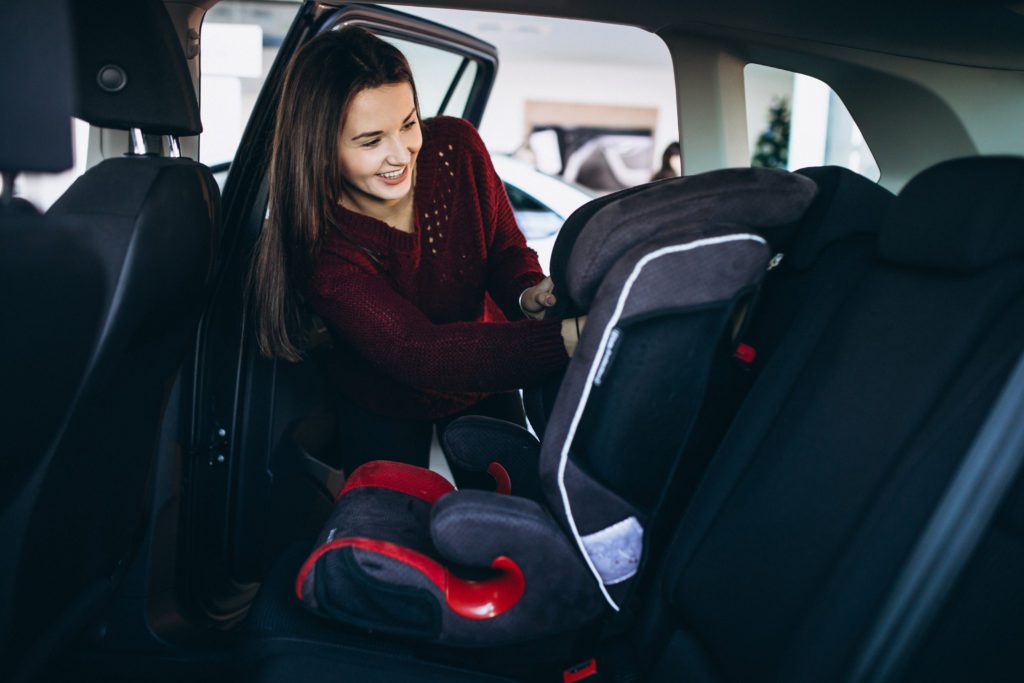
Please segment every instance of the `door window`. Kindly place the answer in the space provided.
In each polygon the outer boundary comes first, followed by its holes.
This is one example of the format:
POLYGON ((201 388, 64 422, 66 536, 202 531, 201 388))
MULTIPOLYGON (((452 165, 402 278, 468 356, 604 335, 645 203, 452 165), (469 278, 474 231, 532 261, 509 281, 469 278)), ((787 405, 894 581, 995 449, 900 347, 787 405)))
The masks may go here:
POLYGON ((422 116, 427 117, 443 114, 459 117, 463 116, 473 84, 477 76, 478 66, 475 61, 445 50, 389 36, 382 36, 384 40, 393 44, 405 55, 411 66, 419 100, 422 116))

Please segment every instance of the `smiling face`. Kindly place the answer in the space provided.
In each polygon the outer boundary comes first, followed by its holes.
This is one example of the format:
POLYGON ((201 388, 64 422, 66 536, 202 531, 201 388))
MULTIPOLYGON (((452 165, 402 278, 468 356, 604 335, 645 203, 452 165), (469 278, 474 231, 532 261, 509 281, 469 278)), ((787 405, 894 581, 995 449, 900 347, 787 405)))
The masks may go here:
POLYGON ((418 153, 422 145, 422 136, 412 89, 409 83, 404 82, 361 90, 351 99, 341 132, 339 145, 340 167, 343 180, 342 199, 351 209, 377 216, 411 198, 415 165, 418 153))

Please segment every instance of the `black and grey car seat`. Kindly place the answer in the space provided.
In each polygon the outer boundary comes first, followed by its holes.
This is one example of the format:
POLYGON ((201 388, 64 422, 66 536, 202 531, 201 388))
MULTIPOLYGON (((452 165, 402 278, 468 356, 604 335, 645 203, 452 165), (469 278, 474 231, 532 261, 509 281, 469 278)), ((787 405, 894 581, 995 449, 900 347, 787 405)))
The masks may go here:
POLYGON ((339 495, 337 506, 295 582, 298 597, 315 612, 352 624, 451 645, 482 646, 518 642, 575 629, 627 603, 644 556, 644 528, 656 514, 682 441, 686 438, 703 396, 710 361, 735 316, 736 308, 757 289, 771 254, 756 228, 796 221, 815 195, 814 182, 783 171, 724 170, 673 184, 659 183, 602 206, 577 228, 566 274, 572 304, 590 313, 587 328, 564 379, 540 450, 526 430, 501 437, 472 423, 447 435, 447 447, 467 469, 492 473, 499 492, 459 491, 430 470, 384 461, 371 462, 352 473, 339 495), (475 449, 476 435, 488 434, 487 448, 475 449))

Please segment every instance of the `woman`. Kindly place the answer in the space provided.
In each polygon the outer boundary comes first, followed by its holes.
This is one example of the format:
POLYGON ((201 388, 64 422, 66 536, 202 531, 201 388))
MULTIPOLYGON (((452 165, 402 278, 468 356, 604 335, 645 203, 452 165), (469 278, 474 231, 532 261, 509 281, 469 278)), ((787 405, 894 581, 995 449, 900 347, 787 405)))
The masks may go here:
POLYGON ((653 175, 651 181, 681 176, 682 166, 681 147, 678 141, 669 144, 663 152, 661 166, 653 175))
POLYGON ((433 427, 463 414, 482 414, 524 422, 516 387, 532 384, 564 366, 574 349, 584 320, 544 320, 544 310, 555 302, 550 278, 545 278, 516 225, 510 205, 480 137, 468 122, 446 117, 421 122, 411 70, 399 50, 360 29, 350 28, 316 37, 298 53, 289 68, 279 103, 270 172, 270 215, 256 248, 252 282, 260 348, 267 355, 299 360, 303 322, 309 311, 321 317, 334 339, 332 380, 340 395, 338 415, 344 465, 348 471, 368 460, 390 459, 426 466, 433 427))

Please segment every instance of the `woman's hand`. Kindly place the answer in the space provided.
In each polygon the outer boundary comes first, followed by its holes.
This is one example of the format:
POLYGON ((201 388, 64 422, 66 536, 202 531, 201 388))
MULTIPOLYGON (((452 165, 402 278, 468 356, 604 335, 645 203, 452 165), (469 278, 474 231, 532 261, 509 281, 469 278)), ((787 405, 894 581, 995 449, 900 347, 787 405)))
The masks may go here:
POLYGON ((557 300, 553 294, 553 280, 549 277, 545 277, 541 282, 523 291, 519 300, 521 309, 526 316, 535 319, 543 319, 547 308, 553 307, 557 300))
POLYGON ((577 318, 569 318, 562 320, 561 327, 561 332, 564 344, 567 354, 571 357, 575 351, 579 341, 579 336, 582 332, 586 324, 587 316, 584 315, 577 318))

